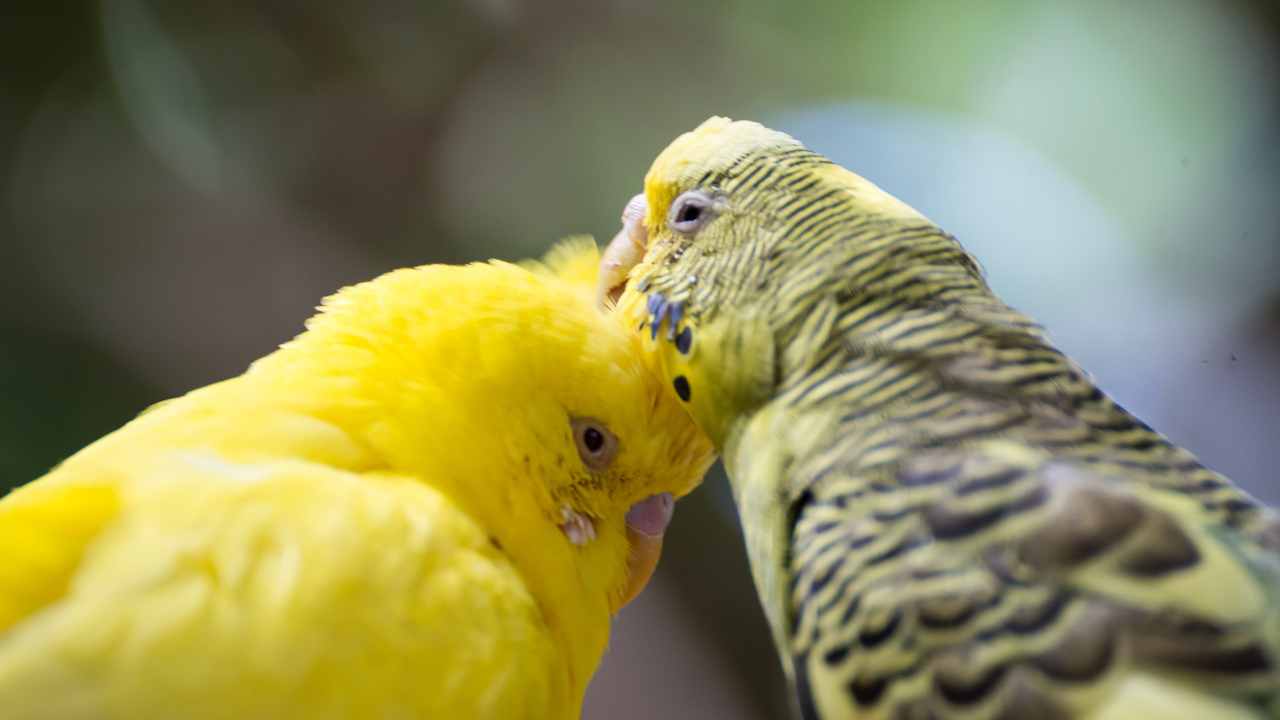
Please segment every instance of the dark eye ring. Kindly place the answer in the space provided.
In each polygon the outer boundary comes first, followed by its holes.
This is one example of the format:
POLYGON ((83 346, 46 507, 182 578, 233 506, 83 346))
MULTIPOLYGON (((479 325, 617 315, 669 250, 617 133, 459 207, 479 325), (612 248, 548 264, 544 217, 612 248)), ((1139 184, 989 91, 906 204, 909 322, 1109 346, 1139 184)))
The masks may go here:
POLYGON ((588 418, 576 418, 571 420, 571 429, 579 456, 587 467, 594 470, 602 470, 608 467, 616 455, 618 447, 617 439, 602 422, 588 418))
POLYGON ((713 215, 713 199, 705 192, 698 189, 681 194, 672 204, 669 216, 669 223, 673 230, 683 233, 692 233, 704 225, 713 215))

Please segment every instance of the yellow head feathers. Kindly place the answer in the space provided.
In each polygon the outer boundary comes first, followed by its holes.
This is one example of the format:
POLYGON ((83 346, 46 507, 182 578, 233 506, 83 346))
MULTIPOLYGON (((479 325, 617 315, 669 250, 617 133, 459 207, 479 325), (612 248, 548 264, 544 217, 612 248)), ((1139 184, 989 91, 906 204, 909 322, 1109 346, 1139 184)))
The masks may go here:
POLYGON ((584 689, 607 644, 610 613, 637 590, 653 567, 670 498, 692 489, 711 461, 710 446, 647 365, 629 322, 594 307, 595 246, 581 240, 558 249, 542 264, 487 263, 402 269, 334 294, 298 338, 253 365, 247 373, 163 403, 64 462, 55 471, 0 500, 0 544, 10 572, 1 572, 0 703, 5 718, 86 717, 169 717, 174 707, 198 707, 204 717, 579 717, 584 689))
POLYGON ((650 212, 645 224, 651 228, 659 227, 671 202, 682 190, 701 184, 703 179, 724 174, 740 159, 749 154, 773 148, 802 147, 799 142, 784 133, 771 129, 753 121, 734 121, 728 118, 713 116, 694 129, 679 136, 659 154, 645 177, 645 192, 650 212))
MULTIPOLYGON (((864 178, 811 151, 791 136, 751 121, 735 121, 722 117, 712 117, 693 130, 680 135, 658 155, 645 177, 645 193, 649 208, 646 224, 652 234, 658 232, 665 223, 673 201, 683 192, 694 188, 715 189, 739 180, 742 173, 755 171, 754 182, 766 182, 777 191, 780 176, 806 173, 824 188, 839 188, 848 193, 849 201, 867 214, 910 220, 924 220, 922 215, 864 178), (750 161, 763 158, 763 163, 750 161), (769 173, 769 166, 777 170, 769 173)), ((729 197, 729 206, 733 208, 733 198, 729 197)))
POLYGON ((635 331, 619 316, 600 311, 592 304, 598 252, 590 239, 574 239, 557 246, 543 261, 517 265, 501 262, 397 270, 329 297, 306 333, 254 369, 264 373, 282 363, 322 366, 304 375, 343 381, 346 393, 316 395, 340 404, 354 421, 370 423, 364 430, 391 466, 415 470, 454 462, 490 473, 468 484, 514 485, 493 495, 528 491, 548 513, 559 511, 558 504, 571 495, 587 514, 602 516, 624 512, 628 503, 663 490, 679 496, 693 488, 709 460, 709 447, 680 409, 669 401, 640 351, 635 331), (586 467, 576 453, 570 420, 592 417, 617 435, 621 446, 615 464, 603 472, 586 467))

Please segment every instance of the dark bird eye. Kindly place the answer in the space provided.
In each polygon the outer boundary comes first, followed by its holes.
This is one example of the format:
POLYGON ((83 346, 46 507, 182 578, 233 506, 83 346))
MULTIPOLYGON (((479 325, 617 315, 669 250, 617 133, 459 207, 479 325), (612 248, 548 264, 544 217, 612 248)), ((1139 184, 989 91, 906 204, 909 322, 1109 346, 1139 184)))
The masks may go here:
POLYGON ((694 222, 701 216, 702 208, 693 203, 687 203, 681 207, 677 219, 677 223, 682 224, 694 222))
POLYGON ((618 443, 616 438, 601 422, 588 418, 571 419, 571 426, 577 450, 584 464, 594 470, 603 470, 611 463, 617 452, 618 443))
POLYGON ((712 216, 713 200, 705 191, 695 190, 682 194, 673 202, 669 215, 670 226, 675 230, 682 233, 692 233, 704 225, 712 216))

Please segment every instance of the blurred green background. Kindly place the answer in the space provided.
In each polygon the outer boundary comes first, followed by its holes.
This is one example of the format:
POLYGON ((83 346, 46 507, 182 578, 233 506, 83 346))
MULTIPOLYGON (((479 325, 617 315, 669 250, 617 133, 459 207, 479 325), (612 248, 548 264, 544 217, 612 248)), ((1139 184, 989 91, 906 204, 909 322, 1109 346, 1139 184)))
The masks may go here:
MULTIPOLYGON (((673 137, 714 113, 756 119, 786 130, 885 187, 945 226, 981 258, 1004 299, 1033 315, 1124 404, 1271 503, 1280 502, 1280 78, 1280 5, 1272 2, 851 2, 518 1, 193 3, 122 0, 102 3, 6 3, 0 28, 0 487, 21 484, 157 400, 233 374, 295 333, 322 295, 399 265, 537 255, 559 236, 586 231, 607 239, 652 157, 673 137)), ((588 696, 586 718, 779 717, 788 704, 746 569, 722 477, 715 475, 677 511, 664 564, 650 590, 618 620, 612 648, 588 696)))

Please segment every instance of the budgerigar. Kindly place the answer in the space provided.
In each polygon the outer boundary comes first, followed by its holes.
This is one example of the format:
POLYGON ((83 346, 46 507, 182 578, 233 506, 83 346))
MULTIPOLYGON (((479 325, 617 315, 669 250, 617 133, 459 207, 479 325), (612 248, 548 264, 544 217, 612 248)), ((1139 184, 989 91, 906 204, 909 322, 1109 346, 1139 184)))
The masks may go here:
POLYGON ((907 205, 785 135, 755 124, 715 118, 674 141, 654 162, 606 257, 601 294, 615 296, 631 270, 622 306, 643 329, 675 393, 723 454, 741 517, 757 589, 806 718, 1242 719, 1280 717, 1280 524, 1270 511, 1113 402, 1029 320, 992 295, 976 262, 957 241, 907 205))
POLYGON ((557 250, 548 267, 495 263, 397 270, 331 296, 304 333, 239 376, 161 404, 0 501, 0 713, 7 720, 546 718, 577 720, 585 688, 605 649, 611 616, 647 579, 673 498, 694 487, 710 461, 710 447, 647 365, 634 329, 594 308, 595 245, 580 242, 557 250))

